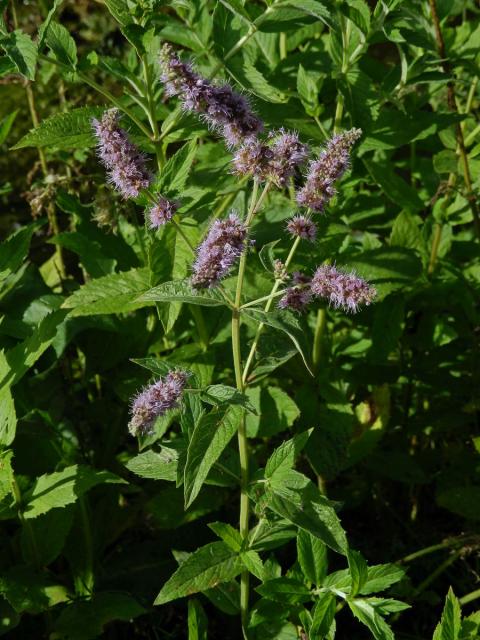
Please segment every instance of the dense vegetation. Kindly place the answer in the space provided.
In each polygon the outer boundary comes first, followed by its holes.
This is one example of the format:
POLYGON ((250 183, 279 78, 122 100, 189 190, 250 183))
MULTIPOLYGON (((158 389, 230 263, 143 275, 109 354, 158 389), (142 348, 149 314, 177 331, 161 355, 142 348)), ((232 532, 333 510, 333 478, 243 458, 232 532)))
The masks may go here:
POLYGON ((93 638, 339 640, 473 640, 480 637, 480 451, 479 412, 480 172, 480 10, 473 0, 133 0, 0 2, 0 235, 0 633, 6 637, 88 640, 93 638))

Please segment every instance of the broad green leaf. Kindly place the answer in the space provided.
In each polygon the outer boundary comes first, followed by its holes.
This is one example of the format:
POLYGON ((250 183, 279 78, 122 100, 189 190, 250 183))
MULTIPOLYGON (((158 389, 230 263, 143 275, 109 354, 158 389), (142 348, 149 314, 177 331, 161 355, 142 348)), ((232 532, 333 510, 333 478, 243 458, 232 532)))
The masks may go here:
POLYGON ((284 470, 292 468, 296 459, 306 444, 312 432, 312 428, 294 436, 295 437, 285 442, 273 452, 266 463, 265 472, 265 478, 272 478, 275 474, 279 474, 284 470))
POLYGON ((262 596, 283 604, 300 604, 304 602, 308 602, 311 598, 310 590, 301 582, 292 578, 285 577, 281 577, 276 579, 269 580, 255 589, 262 596))
POLYGON ((361 588, 360 591, 362 595, 366 595, 385 590, 393 584, 403 579, 405 575, 405 569, 395 564, 381 564, 368 567, 367 579, 361 588))
POLYGON ((407 211, 402 211, 396 218, 393 225, 390 237, 390 245, 393 246, 405 247, 419 250, 420 252, 425 251, 425 245, 420 230, 420 225, 423 225, 423 221, 419 216, 415 216, 407 211))
POLYGON ((296 8, 328 24, 332 22, 332 15, 330 11, 326 6, 328 3, 317 0, 286 0, 286 2, 282 3, 296 8))
POLYGON ((241 550, 243 543, 242 537, 239 531, 235 529, 230 525, 226 523, 219 522, 215 522, 208 525, 210 529, 230 547, 233 551, 237 552, 241 550))
POLYGON ((250 573, 262 581, 264 580, 264 566, 259 555, 256 551, 248 550, 241 553, 241 558, 245 566, 250 573))
POLYGON ((404 179, 394 172, 390 164, 385 162, 381 163, 370 159, 363 158, 362 160, 373 179, 382 189, 386 197, 396 204, 412 212, 420 211, 424 206, 416 190, 411 187, 404 179))
POLYGON ((355 617, 359 619, 370 631, 375 639, 376 640, 394 640, 394 635, 390 627, 367 599, 356 599, 352 600, 347 600, 348 605, 355 617))
POLYGON ((433 157, 433 166, 435 171, 440 174, 445 173, 456 173, 457 171, 458 158, 455 151, 446 149, 436 153, 433 157))
POLYGON ((178 451, 167 447, 162 446, 160 452, 149 450, 134 457, 126 463, 126 467, 135 474, 144 478, 159 480, 176 481, 178 458, 178 451))
POLYGON ((370 10, 366 0, 347 0, 341 4, 341 10, 362 32, 366 37, 370 30, 370 10))
POLYGON ((27 612, 31 614, 37 614, 60 603, 68 601, 69 595, 65 586, 55 583, 44 574, 37 573, 25 566, 14 566, 3 572, 0 578, 0 592, 18 613, 27 612))
POLYGON ((75 70, 77 63, 77 50, 75 42, 73 38, 64 26, 56 22, 52 21, 46 31, 45 38, 45 44, 50 48, 57 60, 68 67, 73 71, 75 70))
POLYGON ((461 615, 460 604, 458 600, 455 596, 451 587, 450 586, 446 599, 440 622, 437 626, 434 633, 434 640, 458 640, 461 629, 461 615))
POLYGON ((150 301, 144 299, 139 295, 148 290, 149 274, 147 269, 141 268, 109 275, 89 281, 65 300, 62 307, 71 310, 68 316, 85 316, 101 314, 124 313, 149 305, 150 301))
POLYGON ((348 547, 345 533, 330 501, 321 494, 317 488, 304 476, 292 470, 289 470, 271 478, 265 492, 265 505, 273 511, 302 529, 317 537, 334 550, 345 555, 348 547))
POLYGON ((126 627, 133 627, 131 620, 147 612, 132 596, 125 593, 115 592, 97 592, 87 600, 75 600, 62 609, 54 625, 54 633, 63 638, 69 638, 73 640, 83 640, 99 638, 103 635, 104 626, 116 620, 124 621, 126 627))
POLYGON ((133 23, 133 18, 130 14, 128 6, 127 0, 104 0, 107 8, 116 20, 123 26, 133 23))
POLYGON ((176 301, 204 306, 220 306, 225 304, 221 295, 215 289, 199 290, 192 287, 188 280, 178 281, 166 282, 158 286, 148 290, 137 298, 137 303, 146 302, 174 302, 176 301))
POLYGON ((57 113, 42 121, 38 127, 32 130, 20 139, 13 148, 14 150, 29 147, 54 147, 58 149, 81 148, 89 148, 95 146, 95 138, 93 132, 91 119, 100 117, 105 109, 101 107, 80 107, 65 113, 57 113))
POLYGON ((188 640, 208 640, 208 619, 200 603, 197 599, 190 599, 188 602, 188 640))
POLYGON ((68 507, 53 509, 46 513, 32 520, 28 527, 23 527, 20 540, 22 551, 25 561, 33 565, 37 562, 40 562, 42 566, 47 566, 57 558, 63 549, 67 536, 71 528, 73 520, 73 509, 68 507), (32 531, 35 541, 35 549, 32 549, 32 531))
POLYGON ((365 584, 368 578, 368 569, 367 564, 360 552, 349 549, 347 556, 351 578, 351 588, 350 595, 353 596, 362 591, 362 588, 365 584))
POLYGON ((270 84, 262 73, 250 63, 246 62, 243 69, 244 76, 248 82, 248 88, 256 95, 266 101, 279 104, 284 103, 288 101, 288 96, 283 92, 270 84))
POLYGON ((326 574, 327 566, 327 550, 325 544, 312 534, 304 530, 299 530, 297 536, 297 557, 303 573, 310 583, 317 586, 321 585, 322 581, 326 574))
POLYGON ((221 384, 214 385, 210 385, 201 392, 201 399, 211 404, 221 404, 238 405, 242 406, 253 413, 256 413, 256 409, 250 402, 247 396, 238 391, 236 388, 221 384))
POLYGON ((239 555, 222 542, 214 542, 204 546, 193 553, 183 562, 174 574, 163 586, 154 603, 156 605, 164 604, 173 600, 210 589, 223 582, 228 582, 237 576, 243 569, 243 564, 239 555))
POLYGON ((251 414, 247 416, 247 433, 248 437, 270 437, 292 426, 295 421, 300 415, 300 411, 297 405, 287 393, 278 387, 269 386, 267 387, 255 387, 247 389, 247 395, 253 406, 257 415, 251 414))
POLYGON ((34 518, 48 512, 53 508, 62 507, 75 502, 82 495, 98 484, 111 483, 125 483, 121 478, 107 471, 97 471, 89 467, 77 465, 72 465, 59 472, 43 475, 38 478, 32 488, 25 495, 24 518, 34 518))
POLYGON ((181 193, 185 188, 186 183, 190 173, 197 148, 197 139, 193 138, 190 142, 186 144, 169 159, 159 176, 158 184, 153 185, 153 189, 163 193, 165 192, 169 194, 181 193))
POLYGON ((0 35, 0 47, 3 48, 8 58, 12 61, 19 73, 29 80, 34 80, 38 53, 37 47, 29 35, 20 30, 16 30, 6 35, 0 35))
POLYGON ((242 418, 242 409, 237 406, 230 406, 226 408, 213 409, 209 414, 204 415, 196 425, 187 449, 187 458, 184 472, 185 508, 189 507, 195 499, 207 477, 210 470, 238 429, 239 423, 242 418))
POLYGON ((241 313, 253 319, 259 323, 268 325, 287 334, 290 339, 301 356, 308 371, 313 375, 308 363, 306 355, 307 349, 305 338, 305 334, 297 318, 293 313, 285 311, 279 312, 271 312, 267 313, 258 309, 246 308, 241 313))

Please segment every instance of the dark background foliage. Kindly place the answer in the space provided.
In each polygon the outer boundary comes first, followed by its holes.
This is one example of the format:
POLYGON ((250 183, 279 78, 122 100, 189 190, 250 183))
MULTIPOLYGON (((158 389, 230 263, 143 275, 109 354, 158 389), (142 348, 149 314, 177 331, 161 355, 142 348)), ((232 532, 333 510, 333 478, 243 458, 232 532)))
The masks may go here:
MULTIPOLYGON (((389 619, 398 639, 431 638, 450 585, 462 602, 464 616, 475 612, 474 592, 479 589, 480 443, 478 420, 480 375, 478 294, 480 287, 479 239, 474 219, 479 183, 479 74, 480 14, 474 1, 437 0, 445 50, 443 56, 428 1, 280 3, 258 22, 267 6, 261 2, 211 2, 207 0, 72 2, 57 3, 56 21, 72 34, 61 45, 81 64, 74 74, 51 45, 40 52, 34 81, 23 78, 7 54, 0 57, 0 174, 1 228, 0 271, 1 418, 0 533, 0 631, 10 638, 187 638, 187 600, 152 607, 155 596, 177 565, 171 552, 192 551, 216 538, 206 523, 217 520, 237 525, 238 491, 228 479, 212 477, 194 504, 184 513, 183 491, 167 480, 143 478, 126 468, 139 449, 127 430, 129 397, 149 379, 149 371, 131 360, 153 356, 189 364, 203 383, 233 383, 228 314, 215 308, 203 310, 211 345, 203 351, 193 315, 186 305, 172 304, 159 323, 153 308, 132 304, 132 287, 61 306, 85 282, 136 269, 138 292, 143 285, 143 204, 123 201, 109 187, 96 157, 88 120, 109 104, 109 93, 149 125, 131 96, 141 71, 133 49, 144 47, 153 64, 160 40, 171 41, 207 73, 224 61, 219 73, 253 95, 253 104, 269 128, 289 127, 318 150, 337 119, 345 127, 361 127, 365 133, 354 151, 352 169, 320 224, 319 241, 298 251, 294 266, 307 270, 327 259, 356 269, 378 287, 379 301, 354 317, 332 309, 314 309, 302 320, 305 339, 314 348, 314 378, 280 335, 269 331, 261 344, 249 400, 261 411, 248 422, 257 466, 262 466, 274 448, 296 431, 315 429, 297 466, 341 506, 340 515, 350 543, 371 563, 402 562, 408 574, 390 593, 413 606, 389 619), (70 484, 59 476, 59 493, 41 500, 38 477, 73 468, 70 484), (41 121, 64 112, 76 113, 78 118, 28 136, 34 114, 41 121), (237 53, 224 59, 257 18, 258 30, 237 53), (132 12, 150 36, 122 22, 123 11, 132 12), (11 491, 10 461, 15 475, 15 496, 11 491), (465 143, 465 153, 459 148, 458 127, 465 143), (466 156, 472 185, 465 179, 466 156)), ((197 243, 209 218, 231 208, 245 210, 246 185, 230 174, 230 152, 196 119, 181 115, 165 133, 161 163, 192 139, 193 156, 180 177, 177 165, 168 180, 176 180, 191 239, 197 243)), ((287 192, 272 194, 254 234, 256 245, 247 274, 247 293, 251 299, 268 293, 272 279, 260 261, 260 248, 284 235, 284 222, 295 208, 287 192)), ((184 246, 167 228, 148 260, 158 282, 187 276, 190 260, 184 246)), ((16 10, 2 2, 7 32, 17 27, 35 39, 52 6, 47 2, 14 3, 16 10)), ((215 607, 213 595, 198 598, 208 615, 208 638, 239 638, 238 620, 215 607)), ((338 638, 368 638, 370 633, 342 609, 337 616, 338 638)), ((154 82, 155 117, 160 127, 177 107, 154 82)), ((270 558, 272 574, 295 563, 295 540, 290 541, 270 558)), ((178 415, 162 422, 143 447, 156 446, 163 435, 175 436, 178 415)), ((128 131, 154 160, 154 147, 131 120, 128 131)), ((230 470, 238 466, 234 444, 226 453, 230 470)), ((345 568, 339 557, 331 553, 330 570, 345 568)), ((295 638, 288 630, 261 637, 295 638)), ((245 325, 245 344, 253 336, 245 325)))

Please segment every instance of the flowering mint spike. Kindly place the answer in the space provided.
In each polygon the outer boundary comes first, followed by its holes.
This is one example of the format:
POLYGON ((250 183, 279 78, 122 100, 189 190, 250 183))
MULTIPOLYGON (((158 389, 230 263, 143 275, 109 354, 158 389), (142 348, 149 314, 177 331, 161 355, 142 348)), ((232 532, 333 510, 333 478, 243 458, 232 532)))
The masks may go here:
POLYGON ((349 273, 343 271, 337 270, 335 266, 327 265, 323 265, 318 267, 311 281, 311 291, 315 296, 327 299, 336 308, 341 307, 348 311, 356 312, 362 304, 368 305, 373 302, 377 294, 376 289, 353 272, 349 273))
POLYGON ((298 312, 304 311, 312 299, 312 292, 308 286, 295 286, 293 287, 289 287, 279 301, 278 306, 281 309, 289 309, 298 312))
POLYGON ((234 156, 232 161, 233 165, 233 173, 238 175, 251 176, 261 181, 265 180, 268 172, 268 168, 273 156, 272 149, 257 138, 253 138, 246 141, 243 145, 239 147, 234 156))
POLYGON ((178 208, 178 203, 169 200, 161 196, 160 196, 156 204, 149 210, 148 215, 149 220, 148 222, 149 228, 156 229, 166 224, 173 218, 178 208))
POLYGON ((155 421, 158 417, 163 415, 169 410, 177 407, 188 378, 188 373, 181 370, 175 370, 169 372, 165 377, 161 378, 141 391, 133 400, 131 407, 131 419, 129 423, 129 432, 134 436, 147 434, 151 430, 155 421))
POLYGON ((287 230, 292 236, 313 241, 316 239, 317 227, 315 223, 310 219, 302 215, 297 215, 290 219, 287 224, 287 230))
POLYGON ((167 95, 171 96, 175 95, 179 97, 185 110, 201 114, 208 124, 222 135, 229 146, 234 146, 249 138, 257 135, 264 128, 261 120, 253 113, 247 100, 244 96, 238 94, 227 84, 215 85, 195 72, 191 64, 182 62, 167 43, 162 49, 160 55, 161 79, 165 86, 167 95))
POLYGON ((269 162, 267 176, 280 187, 285 186, 289 178, 294 175, 298 167, 306 161, 309 152, 308 146, 300 142, 298 134, 294 132, 290 132, 280 129, 277 133, 272 135, 273 142, 271 146, 272 158, 269 162))
POLYGON ((151 181, 151 176, 146 169, 144 155, 129 141, 126 131, 119 127, 119 113, 116 108, 105 111, 100 121, 92 118, 92 124, 98 143, 98 156, 108 171, 110 180, 118 191, 126 198, 134 198, 138 196, 141 190, 147 188, 151 181))
POLYGON ((321 213, 328 202, 336 193, 334 184, 345 172, 349 168, 350 152, 351 148, 361 135, 362 131, 358 129, 353 129, 333 136, 328 142, 318 158, 310 163, 305 185, 297 194, 297 202, 302 206, 310 208, 321 213))
POLYGON ((246 246, 247 228, 235 213, 231 213, 225 220, 215 220, 212 224, 205 239, 198 248, 196 259, 193 266, 192 285, 197 288, 213 287, 226 275, 244 251, 246 246))

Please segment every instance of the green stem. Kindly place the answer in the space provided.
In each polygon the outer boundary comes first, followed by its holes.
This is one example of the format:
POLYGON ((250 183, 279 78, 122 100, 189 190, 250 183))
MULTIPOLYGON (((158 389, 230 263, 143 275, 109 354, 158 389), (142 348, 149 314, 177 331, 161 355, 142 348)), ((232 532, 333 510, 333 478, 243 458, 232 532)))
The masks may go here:
MULTIPOLYGON (((349 64, 348 49, 352 27, 350 20, 347 19, 345 25, 345 21, 342 17, 341 21, 342 31, 342 42, 343 46, 342 59, 342 66, 341 71, 343 76, 347 73, 349 64)), ((340 128, 343 115, 344 105, 344 97, 343 95, 339 90, 334 121, 334 133, 338 132, 340 128)))
POLYGON ((273 297, 278 297, 284 294, 287 290, 288 289, 283 289, 279 291, 278 291, 274 294, 271 293, 267 295, 254 300, 244 304, 241 307, 242 310, 256 305, 262 302, 270 300, 273 297))
POLYGON ((81 595, 90 595, 93 593, 94 585, 93 558, 93 552, 92 535, 87 505, 85 497, 81 496, 78 501, 85 547, 85 572, 84 570, 82 589, 85 592, 81 595))
MULTIPOLYGON (((264 328, 264 323, 259 323, 250 351, 248 355, 244 369, 242 383, 246 385, 251 366, 256 352, 261 334, 264 328)), ((282 283, 282 280, 276 280, 269 295, 264 309, 266 313, 270 310, 274 299, 282 283)), ((287 269, 291 262, 295 254, 300 242, 300 238, 298 236, 293 243, 289 253, 285 262, 285 268, 287 269)))
POLYGON ((440 575, 452 564, 458 559, 463 552, 463 549, 459 549, 453 553, 431 573, 417 588, 414 592, 414 596, 417 597, 421 593, 440 575))
POLYGON ((148 111, 147 113, 153 136, 152 142, 154 143, 157 161, 158 170, 161 171, 164 163, 164 160, 162 144, 159 138, 159 131, 156 116, 155 104, 153 96, 151 78, 149 66, 147 60, 142 56, 141 60, 144 74, 148 111))
POLYGON ((320 308, 317 313, 317 318, 315 330, 312 356, 313 368, 314 372, 318 371, 318 367, 321 359, 323 342, 323 338, 326 327, 326 321, 327 317, 325 308, 320 308))
POLYGON ((480 589, 477 589, 467 594, 459 599, 460 603, 462 606, 476 599, 480 598, 480 589))

